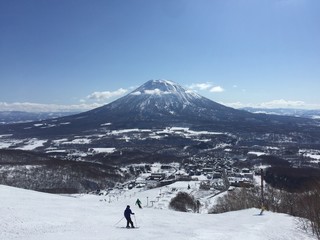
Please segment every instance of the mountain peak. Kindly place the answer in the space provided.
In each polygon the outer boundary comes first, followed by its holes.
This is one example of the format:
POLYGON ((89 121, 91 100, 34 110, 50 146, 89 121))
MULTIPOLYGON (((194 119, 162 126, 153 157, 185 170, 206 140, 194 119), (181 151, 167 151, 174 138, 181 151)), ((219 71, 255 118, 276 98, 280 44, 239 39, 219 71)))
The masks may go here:
POLYGON ((176 83, 172 81, 160 79, 158 80, 150 80, 145 83, 132 92, 131 91, 131 95, 137 96, 142 95, 149 98, 159 98, 159 96, 168 95, 175 95, 178 102, 179 102, 183 101, 186 105, 191 99, 197 98, 201 98, 202 97, 193 91, 184 89, 183 87, 176 83))
POLYGON ((145 94, 151 95, 155 94, 157 95, 174 93, 181 92, 186 92, 186 90, 179 85, 171 81, 165 80, 149 80, 134 91, 130 94, 134 95, 138 95, 145 94))

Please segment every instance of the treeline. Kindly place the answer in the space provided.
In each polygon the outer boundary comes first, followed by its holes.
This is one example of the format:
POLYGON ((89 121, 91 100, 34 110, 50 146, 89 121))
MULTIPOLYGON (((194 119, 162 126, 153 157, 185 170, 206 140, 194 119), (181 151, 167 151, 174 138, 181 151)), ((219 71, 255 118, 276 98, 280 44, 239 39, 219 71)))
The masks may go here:
POLYGON ((284 191, 268 186, 264 188, 264 198, 262 202, 260 187, 250 188, 239 188, 229 192, 222 197, 218 198, 216 205, 210 210, 210 213, 220 213, 250 208, 261 208, 275 212, 288 214, 294 216, 299 217, 300 221, 300 226, 304 228, 307 231, 311 230, 313 234, 320 238, 320 183, 314 183, 312 190, 297 193, 284 191))
POLYGON ((69 161, 46 157, 45 155, 33 152, 29 152, 12 150, 0 150, 0 184, 41 191, 55 193, 77 193, 112 187, 118 182, 121 182, 130 176, 124 174, 116 167, 108 165, 89 162, 69 161))
POLYGON ((266 170, 264 178, 267 183, 273 187, 278 189, 282 189, 291 192, 303 192, 309 189, 313 189, 314 185, 314 182, 320 182, 320 169, 314 168, 297 168, 281 166, 271 167, 266 170))

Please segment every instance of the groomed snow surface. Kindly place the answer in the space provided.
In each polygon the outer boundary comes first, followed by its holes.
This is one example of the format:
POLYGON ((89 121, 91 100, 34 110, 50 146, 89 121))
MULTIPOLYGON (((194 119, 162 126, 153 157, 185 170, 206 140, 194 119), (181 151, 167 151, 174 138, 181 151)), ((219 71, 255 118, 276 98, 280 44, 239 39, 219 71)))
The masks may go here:
POLYGON ((160 188, 144 191, 133 189, 112 199, 108 196, 84 195, 54 195, 0 185, 0 240, 7 240, 15 239, 24 240, 123 240, 131 239, 148 240, 170 239, 181 240, 205 240, 209 239, 220 240, 244 239, 249 240, 265 239, 272 240, 294 240, 317 239, 299 229, 297 219, 289 215, 266 212, 260 217, 258 208, 213 215, 209 214, 182 213, 168 209, 167 204, 162 204, 162 210, 155 202, 153 206, 146 207, 146 199, 155 199, 159 193, 160 188), (128 203, 135 214, 132 218, 134 223, 140 228, 134 229, 125 229, 126 222, 123 218, 123 212, 128 203), (137 197, 142 201, 143 209, 139 209, 135 204, 137 197))

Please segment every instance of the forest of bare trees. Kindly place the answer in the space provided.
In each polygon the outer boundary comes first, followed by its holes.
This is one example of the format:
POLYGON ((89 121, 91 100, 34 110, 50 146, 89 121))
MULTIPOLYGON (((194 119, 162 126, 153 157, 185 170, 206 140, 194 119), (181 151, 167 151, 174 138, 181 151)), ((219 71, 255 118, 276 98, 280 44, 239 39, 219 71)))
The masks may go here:
POLYGON ((310 231, 320 239, 320 184, 315 182, 312 189, 304 192, 290 192, 273 188, 267 185, 264 189, 264 198, 262 202, 260 187, 248 188, 238 188, 229 192, 222 197, 218 198, 217 204, 211 209, 210 213, 220 213, 250 208, 259 208, 263 207, 265 209, 273 212, 284 213, 294 216, 299 217, 300 221, 300 226, 307 231, 310 231))

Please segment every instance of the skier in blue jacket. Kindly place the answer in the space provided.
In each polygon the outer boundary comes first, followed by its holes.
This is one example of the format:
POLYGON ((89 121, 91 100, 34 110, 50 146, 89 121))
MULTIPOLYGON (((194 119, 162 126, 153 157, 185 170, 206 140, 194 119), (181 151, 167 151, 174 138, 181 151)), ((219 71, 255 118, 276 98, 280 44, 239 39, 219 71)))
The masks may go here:
POLYGON ((129 223, 131 226, 131 228, 135 228, 134 227, 133 223, 131 219, 131 214, 134 215, 134 214, 131 210, 129 205, 128 205, 125 210, 124 213, 124 215, 127 221, 127 226, 125 227, 129 228, 129 223))

